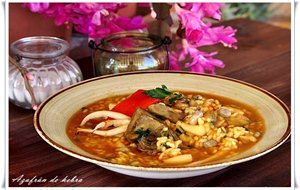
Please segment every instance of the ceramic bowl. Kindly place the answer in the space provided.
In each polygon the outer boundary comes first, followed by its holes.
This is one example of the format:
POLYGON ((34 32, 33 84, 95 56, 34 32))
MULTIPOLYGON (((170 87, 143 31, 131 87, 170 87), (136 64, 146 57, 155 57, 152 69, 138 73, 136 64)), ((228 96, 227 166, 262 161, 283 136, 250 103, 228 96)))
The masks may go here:
POLYGON ((244 82, 229 78, 212 75, 206 75, 184 72, 172 72, 162 71, 160 72, 148 72, 128 73, 115 75, 111 75, 95 78, 78 83, 62 90, 50 97, 40 105, 34 116, 34 122, 35 128, 39 135, 49 144, 60 151, 64 153, 79 159, 96 164, 100 166, 116 172, 137 177, 166 179, 164 178, 181 178, 207 174, 222 169, 231 165, 251 160, 270 152, 280 146, 290 135, 290 114, 288 109, 283 102, 270 93, 258 87, 244 82), (260 141, 251 148, 238 155, 225 159, 220 160, 214 164, 177 168, 139 167, 109 163, 96 156, 84 151, 71 142, 66 133, 66 125, 68 120, 76 111, 85 106, 98 100, 109 96, 121 94, 131 93, 138 89, 151 89, 162 85, 163 83, 171 89, 186 91, 202 92, 224 96, 252 106, 261 114, 264 120, 266 129, 265 133, 260 141))

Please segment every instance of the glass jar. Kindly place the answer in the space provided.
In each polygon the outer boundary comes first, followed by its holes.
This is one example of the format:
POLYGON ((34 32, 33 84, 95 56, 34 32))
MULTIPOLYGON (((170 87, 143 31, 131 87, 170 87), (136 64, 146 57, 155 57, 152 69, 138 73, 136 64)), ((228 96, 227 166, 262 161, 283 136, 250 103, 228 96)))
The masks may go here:
POLYGON ((163 39, 158 36, 145 33, 131 32, 120 32, 108 36, 98 41, 90 40, 89 45, 92 49, 93 55, 94 72, 95 76, 124 72, 146 70, 169 70, 169 63, 168 46, 171 42, 170 38, 166 37, 163 39))
POLYGON ((83 79, 81 71, 78 65, 70 58, 66 54, 69 49, 69 44, 64 40, 54 37, 38 36, 36 37, 31 37, 23 38, 12 43, 10 47, 12 56, 15 59, 10 59, 9 70, 9 100, 16 105, 25 108, 30 109, 42 103, 45 99, 59 90, 65 87, 80 81, 83 79), (22 71, 27 72, 25 74, 20 71, 22 71), (27 87, 26 84, 30 84, 27 87))

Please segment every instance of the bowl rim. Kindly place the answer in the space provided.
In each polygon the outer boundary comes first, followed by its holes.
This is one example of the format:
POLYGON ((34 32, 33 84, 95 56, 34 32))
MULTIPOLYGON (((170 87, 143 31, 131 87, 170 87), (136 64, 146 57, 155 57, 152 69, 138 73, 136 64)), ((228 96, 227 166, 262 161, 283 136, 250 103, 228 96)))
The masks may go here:
POLYGON ((138 171, 163 171, 167 172, 176 171, 189 171, 209 169, 221 167, 225 167, 236 164, 248 161, 264 155, 274 150, 284 143, 291 135, 291 118, 290 111, 283 101, 271 93, 255 85, 236 79, 224 76, 208 74, 197 73, 186 71, 174 71, 161 70, 157 71, 146 71, 130 72, 114 74, 91 78, 71 85, 67 87, 60 90, 46 99, 38 108, 35 112, 33 120, 34 127, 37 132, 43 140, 56 149, 68 155, 76 158, 82 160, 102 166, 133 170, 138 171), (272 146, 266 150, 252 155, 248 157, 238 159, 219 163, 199 166, 179 167, 148 167, 136 166, 124 165, 112 163, 95 158, 89 157, 68 149, 61 145, 57 143, 44 133, 41 126, 39 122, 39 117, 47 103, 57 96, 66 91, 75 87, 91 82, 108 78, 130 75, 151 74, 161 74, 163 73, 174 74, 178 74, 197 75, 235 82, 240 84, 245 85, 263 93, 268 96, 272 99, 276 101, 286 113, 287 121, 287 128, 285 132, 281 138, 272 146))

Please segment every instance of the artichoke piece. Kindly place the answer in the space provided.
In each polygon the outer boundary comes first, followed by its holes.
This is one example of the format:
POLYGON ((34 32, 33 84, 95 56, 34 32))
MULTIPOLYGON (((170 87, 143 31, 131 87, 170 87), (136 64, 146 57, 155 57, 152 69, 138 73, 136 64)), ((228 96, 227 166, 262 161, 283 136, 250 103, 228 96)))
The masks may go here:
POLYGON ((202 136, 206 134, 206 131, 204 126, 200 125, 192 125, 179 121, 176 124, 177 126, 182 128, 185 131, 193 134, 198 136, 202 136))
POLYGON ((217 141, 216 141, 212 139, 210 140, 208 140, 203 143, 204 148, 208 148, 216 146, 218 144, 217 141))
POLYGON ((231 111, 222 107, 218 110, 218 115, 222 116, 222 117, 226 118, 230 117, 232 113, 231 112, 231 111))
POLYGON ((222 106, 222 108, 228 110, 232 113, 236 113, 243 114, 245 113, 241 110, 240 109, 228 106, 222 106))
POLYGON ((175 140, 179 140, 178 136, 160 120, 145 110, 138 108, 133 115, 131 120, 125 133, 125 137, 131 142, 135 142, 137 146, 138 149, 149 154, 153 154, 157 153, 157 145, 156 147, 157 138, 160 137, 165 136, 173 138, 175 140), (169 130, 162 130, 166 128, 169 130))
POLYGON ((239 114, 237 114, 237 115, 229 117, 230 118, 226 118, 227 121, 229 125, 245 126, 246 125, 250 124, 250 122, 251 122, 249 118, 243 115, 239 114))
POLYGON ((149 106, 148 109, 150 112, 156 115, 165 119, 169 119, 171 121, 175 123, 179 120, 181 120, 186 116, 182 113, 179 113, 174 111, 172 108, 160 103, 156 104, 154 104, 149 106))
POLYGON ((206 112, 204 115, 205 118, 209 120, 209 122, 215 123, 217 120, 217 113, 213 112, 206 112))

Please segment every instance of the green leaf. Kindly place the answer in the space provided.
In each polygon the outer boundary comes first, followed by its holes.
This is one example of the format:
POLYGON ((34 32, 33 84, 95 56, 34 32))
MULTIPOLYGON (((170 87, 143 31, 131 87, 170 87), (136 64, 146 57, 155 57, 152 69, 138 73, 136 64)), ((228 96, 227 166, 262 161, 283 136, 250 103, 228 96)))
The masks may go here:
POLYGON ((172 105, 174 104, 176 100, 178 100, 182 98, 182 94, 177 93, 173 93, 175 94, 172 94, 172 96, 169 100, 169 104, 172 105))
POLYGON ((162 88, 158 88, 160 87, 153 89, 144 91, 143 93, 153 98, 163 99, 172 94, 172 92, 164 85, 162 85, 162 88))
POLYGON ((165 85, 162 85, 161 89, 160 87, 153 89, 144 91, 143 93, 153 98, 162 99, 168 98, 167 99, 167 103, 168 105, 172 105, 174 104, 176 100, 178 100, 182 98, 182 94, 170 91, 165 85))
POLYGON ((138 134, 138 136, 136 140, 137 141, 141 140, 143 138, 147 137, 149 135, 150 131, 149 129, 145 130, 142 129, 144 128, 141 128, 137 130, 133 133, 138 134))

